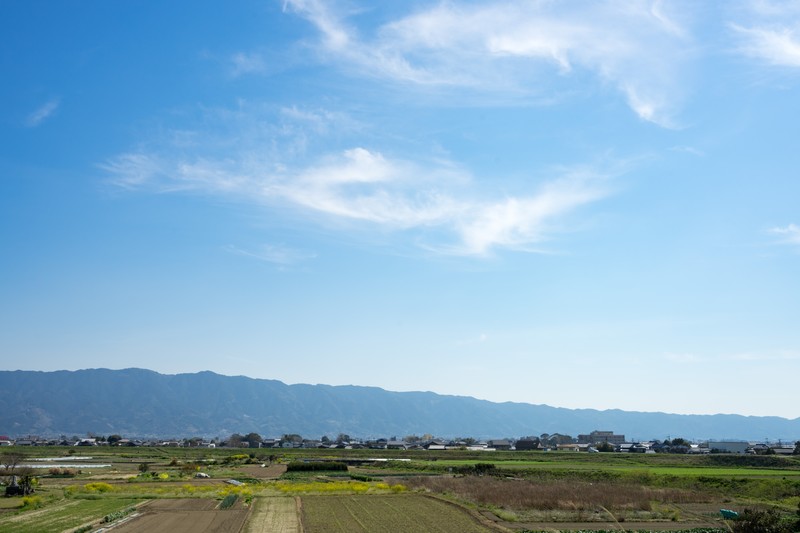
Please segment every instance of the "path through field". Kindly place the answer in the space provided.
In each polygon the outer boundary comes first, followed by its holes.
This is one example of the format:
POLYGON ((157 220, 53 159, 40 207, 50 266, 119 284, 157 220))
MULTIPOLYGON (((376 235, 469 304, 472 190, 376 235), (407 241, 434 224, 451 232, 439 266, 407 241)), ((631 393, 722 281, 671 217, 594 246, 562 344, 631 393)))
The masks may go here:
POLYGON ((296 499, 292 497, 260 497, 254 499, 253 506, 248 520, 243 529, 244 533, 302 533, 298 516, 296 499))

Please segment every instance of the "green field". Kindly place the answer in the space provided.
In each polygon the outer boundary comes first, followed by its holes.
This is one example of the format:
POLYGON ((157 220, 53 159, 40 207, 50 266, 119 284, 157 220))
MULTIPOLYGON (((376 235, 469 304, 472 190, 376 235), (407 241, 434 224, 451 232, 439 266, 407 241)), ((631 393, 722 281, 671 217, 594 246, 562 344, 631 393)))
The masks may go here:
POLYGON ((45 506, 39 509, 28 511, 10 516, 0 516, 0 531, 19 533, 58 533, 101 518, 111 513, 125 509, 139 502, 139 500, 111 498, 93 500, 81 499, 65 499, 45 506))

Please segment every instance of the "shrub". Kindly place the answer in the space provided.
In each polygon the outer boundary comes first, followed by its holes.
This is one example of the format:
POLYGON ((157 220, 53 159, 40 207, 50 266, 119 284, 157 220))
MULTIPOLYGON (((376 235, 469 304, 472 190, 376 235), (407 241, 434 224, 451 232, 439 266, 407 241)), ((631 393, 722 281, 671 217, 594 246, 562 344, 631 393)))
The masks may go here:
POLYGON ((120 519, 134 512, 136 507, 130 507, 125 509, 111 513, 103 517, 103 523, 109 523, 120 519))
POLYGON ((72 469, 66 468, 59 468, 50 468, 48 471, 49 475, 56 477, 73 477, 76 475, 76 471, 72 469))
POLYGON ((345 463, 334 461, 320 461, 308 462, 292 461, 287 466, 287 472, 299 472, 303 471, 307 472, 312 471, 347 471, 348 467, 345 463))
POLYGON ((238 494, 229 494, 224 497, 219 507, 221 509, 228 509, 234 505, 238 498, 238 494))
POLYGON ((95 482, 89 483, 84 485, 84 488, 89 492, 98 492, 103 493, 108 492, 113 490, 112 485, 102 482, 95 482))
POLYGON ((476 463, 473 465, 466 465, 455 469, 455 472, 460 474, 467 475, 476 475, 480 476, 487 475, 492 475, 496 473, 496 465, 491 463, 476 463))
POLYGON ((782 521, 780 513, 773 509, 762 510, 746 508, 732 524, 732 533, 792 533, 794 530, 789 523, 782 521))
POLYGON ((22 499, 22 509, 35 509, 41 507, 43 503, 41 496, 35 495, 25 496, 22 499))

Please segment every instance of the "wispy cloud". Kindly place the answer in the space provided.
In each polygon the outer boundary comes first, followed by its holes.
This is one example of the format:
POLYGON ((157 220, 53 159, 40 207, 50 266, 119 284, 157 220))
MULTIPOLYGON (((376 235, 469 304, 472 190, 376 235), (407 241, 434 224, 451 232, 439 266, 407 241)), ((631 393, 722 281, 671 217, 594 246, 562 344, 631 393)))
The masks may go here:
POLYGON ((25 120, 25 125, 32 128, 38 126, 54 114, 60 104, 60 99, 55 98, 50 100, 28 115, 25 120))
POLYGON ((785 67, 800 67, 800 8, 796 2, 777 2, 765 0, 758 0, 745 3, 741 9, 739 18, 746 21, 730 23, 739 41, 738 51, 746 56, 763 61, 769 65, 785 67))
POLYGON ((680 74, 683 60, 689 55, 692 46, 687 25, 677 14, 690 12, 689 6, 671 9, 664 2, 640 1, 582 2, 575 3, 494 1, 478 3, 456 2, 440 3, 386 23, 364 36, 349 16, 350 12, 335 1, 309 0, 286 0, 287 8, 310 21, 320 32, 319 49, 327 60, 340 63, 365 76, 378 77, 414 85, 467 88, 488 94, 547 95, 548 88, 575 71, 591 71, 603 83, 609 83, 623 93, 629 106, 642 119, 665 126, 671 126, 683 92, 680 74))
POLYGON ((796 361, 800 360, 800 352, 793 350, 771 350, 769 351, 760 351, 732 353, 712 355, 702 355, 691 353, 668 353, 663 356, 667 361, 684 364, 697 364, 701 363, 718 364, 724 362, 743 362, 741 363, 771 361, 775 362, 786 361, 796 361))
POLYGON ((266 72, 266 64, 263 57, 259 53, 253 52, 246 53, 244 52, 239 52, 230 57, 231 67, 231 74, 236 77, 248 74, 258 74, 266 72))
POLYGON ((264 245, 252 250, 248 250, 232 245, 228 245, 225 249, 232 253, 256 259, 283 267, 292 266, 316 258, 316 254, 279 245, 264 245))
POLYGON ((772 361, 776 362, 781 361, 796 361, 800 360, 800 352, 783 350, 784 351, 770 352, 765 353, 759 352, 741 353, 735 354, 725 357, 725 360, 747 362, 753 362, 772 361))
MULTIPOLYGON (((345 229, 349 225, 399 233, 415 230, 424 248, 441 253, 480 256, 504 249, 533 251, 566 227, 565 217, 611 193, 610 180, 623 171, 613 166, 554 168, 542 179, 533 179, 528 192, 515 195, 478 191, 475 177, 458 163, 441 157, 397 157, 363 146, 354 146, 336 151, 309 149, 309 145, 328 132, 327 121, 337 121, 338 114, 289 108, 279 111, 277 124, 245 128, 250 135, 233 135, 234 139, 247 137, 248 145, 234 144, 221 152, 213 138, 191 144, 163 141, 158 150, 143 149, 119 155, 100 165, 120 187, 161 192, 194 191, 235 196, 239 200, 290 209, 331 227, 330 220, 345 229)), ((230 121, 239 122, 240 113, 215 113, 227 123, 214 129, 231 130, 230 121)), ((244 113, 251 121, 252 113, 244 113)), ((189 136, 199 140, 202 135, 189 136)))
POLYGON ((489 340, 489 336, 485 333, 480 333, 478 336, 459 341, 455 344, 458 346, 466 346, 480 344, 485 343, 489 340))
POLYGON ((794 224, 790 224, 783 227, 774 227, 769 229, 768 232, 779 237, 781 243, 793 245, 800 245, 800 227, 794 224))

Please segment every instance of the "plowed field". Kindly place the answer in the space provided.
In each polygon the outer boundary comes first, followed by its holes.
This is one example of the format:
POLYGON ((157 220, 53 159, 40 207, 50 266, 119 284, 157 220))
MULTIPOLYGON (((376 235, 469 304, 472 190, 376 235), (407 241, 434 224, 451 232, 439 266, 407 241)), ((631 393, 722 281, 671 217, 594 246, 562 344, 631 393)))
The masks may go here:
POLYGON ((240 467, 239 470, 256 479, 278 479, 287 469, 287 465, 283 464, 276 464, 265 467, 249 465, 240 467))
POLYGON ((296 499, 291 497, 261 497, 254 500, 252 512, 244 528, 244 533, 297 533, 301 532, 297 511, 296 499))
POLYGON ((482 524, 465 510, 442 501, 421 495, 313 495, 302 497, 302 518, 305 533, 363 532, 416 533, 422 531, 434 533, 484 533, 494 530, 482 524))
POLYGON ((141 508, 139 516, 119 526, 114 528, 115 533, 194 533, 198 532, 231 533, 238 533, 246 520, 248 511, 244 509, 234 509, 222 510, 216 509, 219 502, 211 499, 164 499, 151 502, 141 508))

